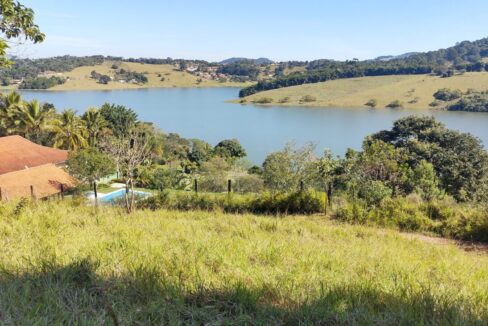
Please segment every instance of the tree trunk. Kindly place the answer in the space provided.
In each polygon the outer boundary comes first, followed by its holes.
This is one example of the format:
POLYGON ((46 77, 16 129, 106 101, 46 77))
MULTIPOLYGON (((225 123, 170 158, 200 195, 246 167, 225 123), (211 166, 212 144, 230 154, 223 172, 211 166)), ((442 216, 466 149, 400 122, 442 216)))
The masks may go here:
POLYGON ((134 209, 135 211, 135 199, 134 186, 132 178, 130 183, 131 185, 131 201, 130 206, 131 208, 130 207, 131 213, 134 209))
POLYGON ((98 199, 97 184, 95 180, 93 183, 93 187, 95 202, 96 207, 98 204, 98 199))
POLYGON ((128 195, 129 191, 129 180, 126 180, 125 185, 126 185, 125 200, 127 213, 130 214, 131 212, 131 208, 129 203, 129 199, 128 195))

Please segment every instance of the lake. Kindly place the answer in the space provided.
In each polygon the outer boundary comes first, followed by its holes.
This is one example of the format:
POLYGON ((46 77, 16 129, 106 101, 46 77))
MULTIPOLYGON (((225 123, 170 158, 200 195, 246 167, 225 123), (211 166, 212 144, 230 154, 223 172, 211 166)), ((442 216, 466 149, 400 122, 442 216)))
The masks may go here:
POLYGON ((71 107, 81 113, 89 107, 99 106, 106 102, 124 105, 135 110, 141 120, 153 122, 165 132, 175 132, 186 138, 200 138, 214 145, 222 139, 237 138, 247 150, 249 160, 259 165, 269 152, 282 149, 287 142, 294 141, 298 146, 310 141, 317 144, 319 154, 327 147, 337 154, 343 155, 347 148, 359 149, 365 136, 383 129, 390 129, 394 120, 411 114, 426 115, 433 115, 451 128, 470 133, 480 138, 486 146, 488 142, 488 113, 449 112, 436 110, 429 110, 342 108, 265 107, 226 103, 226 101, 237 98, 238 88, 172 88, 170 89, 153 89, 98 91, 71 91, 67 92, 27 91, 22 92, 25 99, 36 99, 54 104, 58 110, 71 107))

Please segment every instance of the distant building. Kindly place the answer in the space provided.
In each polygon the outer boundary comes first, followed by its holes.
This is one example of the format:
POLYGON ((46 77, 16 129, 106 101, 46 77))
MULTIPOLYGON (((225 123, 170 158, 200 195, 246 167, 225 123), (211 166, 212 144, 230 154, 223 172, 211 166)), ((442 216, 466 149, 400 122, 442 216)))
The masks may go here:
POLYGON ((37 198, 45 198, 59 193, 63 189, 68 189, 77 184, 77 180, 70 176, 63 168, 68 157, 68 151, 56 149, 35 144, 20 136, 8 136, 0 138, 0 194, 1 200, 8 200, 26 197, 31 197, 33 195, 37 198))

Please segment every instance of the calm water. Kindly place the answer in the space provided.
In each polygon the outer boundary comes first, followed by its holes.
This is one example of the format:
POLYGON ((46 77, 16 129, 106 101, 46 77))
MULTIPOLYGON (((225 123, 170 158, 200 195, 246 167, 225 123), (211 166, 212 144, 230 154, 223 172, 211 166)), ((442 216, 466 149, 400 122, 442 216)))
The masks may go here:
POLYGON ((288 141, 294 141, 299 145, 309 141, 315 142, 319 151, 328 148, 341 155, 349 148, 360 149, 363 138, 367 135, 383 129, 389 129, 393 121, 401 117, 412 114, 434 115, 449 127, 473 134, 481 139, 486 146, 488 142, 488 113, 479 113, 447 112, 430 110, 378 109, 292 108, 245 106, 227 103, 224 101, 236 98, 239 89, 231 88, 182 89, 169 89, 98 91, 51 92, 23 92, 25 99, 37 99, 43 102, 53 103, 58 109, 72 108, 82 112, 88 107, 101 105, 106 102, 121 104, 134 109, 142 120, 153 122, 165 132, 175 132, 187 138, 201 138, 214 145, 222 139, 235 138, 239 139, 246 149, 250 160, 255 163, 261 163, 268 153, 281 149, 288 141))

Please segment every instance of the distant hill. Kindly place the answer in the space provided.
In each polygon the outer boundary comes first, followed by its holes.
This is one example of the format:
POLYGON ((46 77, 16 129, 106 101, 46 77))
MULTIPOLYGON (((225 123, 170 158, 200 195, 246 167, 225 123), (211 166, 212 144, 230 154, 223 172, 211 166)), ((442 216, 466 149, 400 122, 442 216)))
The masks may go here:
POLYGON ((323 59, 306 62, 286 62, 278 68, 284 73, 287 68, 293 72, 288 74, 283 73, 271 79, 261 80, 255 85, 240 90, 239 97, 245 97, 263 91, 306 84, 323 82, 338 79, 371 76, 404 75, 420 75, 433 74, 443 77, 448 77, 466 72, 479 72, 488 71, 488 37, 475 41, 462 41, 451 47, 428 52, 416 53, 408 53, 398 56, 385 56, 372 60, 359 61, 355 60, 340 61, 323 59), (300 72, 295 69, 301 67, 300 72))
POLYGON ((395 55, 397 56, 392 55, 380 56, 372 60, 375 61, 387 61, 399 59, 405 59, 415 55, 419 54, 419 52, 410 52, 399 55, 395 55))
POLYGON ((271 64, 275 62, 267 58, 257 58, 257 59, 238 57, 234 57, 232 58, 228 58, 218 63, 221 64, 231 64, 242 61, 254 61, 252 62, 259 65, 264 64, 271 64))

